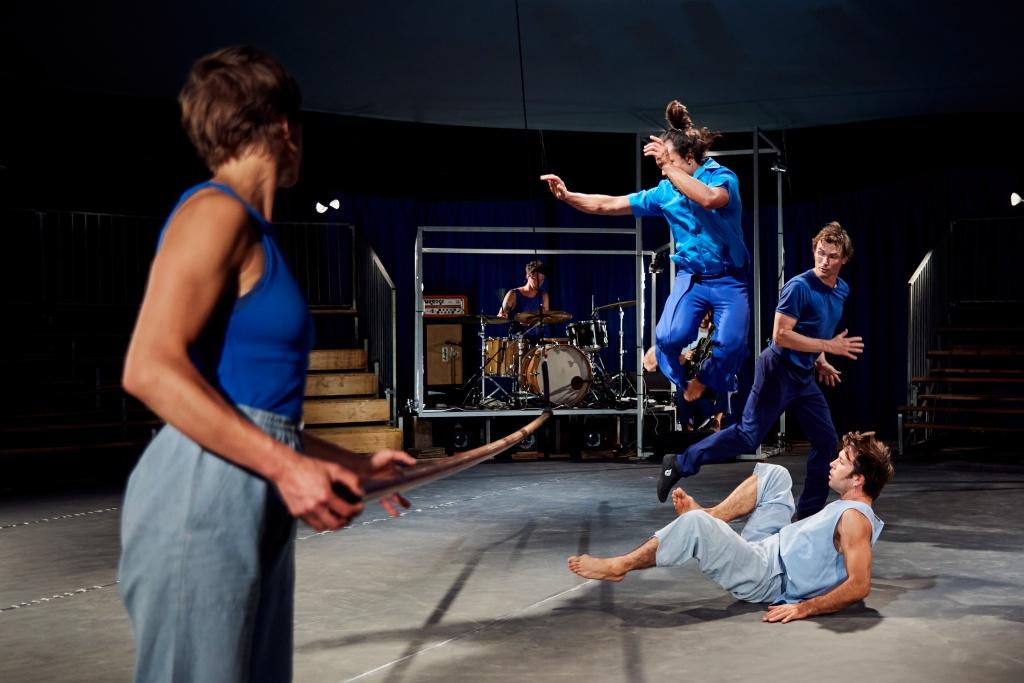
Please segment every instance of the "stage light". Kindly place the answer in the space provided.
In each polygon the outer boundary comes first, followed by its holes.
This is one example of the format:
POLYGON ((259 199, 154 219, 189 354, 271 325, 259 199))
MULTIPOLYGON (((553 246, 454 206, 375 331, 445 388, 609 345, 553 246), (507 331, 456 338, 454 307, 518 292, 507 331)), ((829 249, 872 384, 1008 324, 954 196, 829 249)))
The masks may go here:
POLYGON ((329 201, 329 202, 326 206, 318 201, 315 205, 316 213, 323 214, 327 212, 329 208, 336 210, 340 209, 341 204, 339 199, 336 198, 329 201))
POLYGON ((1021 204, 1024 200, 1018 192, 1012 192, 1010 198, 1011 206, 1017 206, 1021 204))

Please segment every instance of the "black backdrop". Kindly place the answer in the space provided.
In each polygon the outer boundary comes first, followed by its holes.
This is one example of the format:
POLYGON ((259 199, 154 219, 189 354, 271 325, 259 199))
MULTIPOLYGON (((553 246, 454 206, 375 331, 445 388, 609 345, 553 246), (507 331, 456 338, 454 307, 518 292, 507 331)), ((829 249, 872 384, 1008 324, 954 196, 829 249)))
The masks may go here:
MULTIPOLYGON (((906 280, 953 219, 1013 215, 1008 194, 1024 189, 1024 143, 1009 115, 898 120, 771 133, 783 143, 789 168, 784 191, 787 278, 811 266, 809 239, 824 222, 838 219, 852 234, 857 254, 842 274, 853 287, 843 324, 866 338, 867 350, 858 362, 838 361, 845 382, 828 393, 839 430, 876 428, 889 437, 895 433, 895 409, 905 398, 906 280)), ((383 122, 311 113, 306 118, 306 149, 302 183, 281 195, 276 210, 278 220, 319 220, 312 204, 338 197, 343 207, 324 218, 360 225, 399 287, 399 349, 411 348, 413 241, 418 225, 631 227, 632 219, 585 217, 550 199, 537 177, 543 171, 559 172, 574 190, 619 194, 633 190, 637 142, 627 135, 472 129, 383 122)), ((176 107, 171 102, 52 92, 23 93, 19 103, 0 112, 0 198, 7 207, 85 210, 154 216, 165 215, 183 189, 205 176, 178 127, 176 107)), ((628 257, 550 257, 552 305, 583 317, 593 296, 597 304, 634 297, 633 263, 628 257)), ((469 293, 474 310, 494 311, 500 290, 522 283, 522 265, 531 257, 427 257, 427 290, 469 293)), ((763 331, 768 336, 775 302, 775 185, 766 158, 761 171, 762 203, 763 331)), ((629 248, 628 240, 493 235, 475 236, 476 246, 629 248)), ((752 221, 752 172, 749 156, 721 160, 740 174, 748 239, 752 221)), ((411 394, 411 354, 399 352, 400 399, 411 394)), ((647 250, 667 240, 664 223, 647 220, 644 237, 647 250)), ((718 143, 723 147, 750 147, 749 134, 735 134, 718 143)), ((658 181, 657 169, 647 160, 642 167, 645 188, 658 181)), ((627 344, 632 341, 632 316, 627 316, 627 344)), ((609 321, 609 332, 617 334, 617 322, 609 321)), ((748 384, 752 358, 743 375, 748 384)), ((21 286, 7 281, 5 291, 21 286)))

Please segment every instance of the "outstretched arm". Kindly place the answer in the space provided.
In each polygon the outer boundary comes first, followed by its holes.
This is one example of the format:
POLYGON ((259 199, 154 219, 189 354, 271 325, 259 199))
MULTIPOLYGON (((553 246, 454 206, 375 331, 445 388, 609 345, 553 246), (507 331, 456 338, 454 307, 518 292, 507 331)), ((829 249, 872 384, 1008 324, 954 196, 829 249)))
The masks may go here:
POLYGON ((827 593, 796 604, 784 604, 770 607, 763 617, 763 621, 783 623, 812 616, 837 612, 865 598, 870 593, 872 551, 870 542, 872 531, 871 523, 859 510, 848 509, 843 513, 837 526, 840 550, 843 555, 847 574, 847 579, 827 593))
POLYGON ((643 151, 644 155, 653 157, 664 175, 677 190, 706 209, 711 210, 721 208, 727 205, 729 201, 729 194, 727 189, 723 187, 711 187, 671 163, 667 147, 661 139, 655 136, 650 136, 650 140, 645 146, 643 151))
POLYGON ((547 174, 539 178, 546 182, 551 192, 556 198, 585 213, 601 215, 630 215, 632 211, 627 195, 616 196, 570 192, 563 181, 557 175, 547 174))
POLYGON ((858 354, 862 352, 864 348, 862 337, 847 337, 848 330, 844 330, 831 339, 816 339, 795 332, 794 328, 799 320, 776 310, 773 332, 773 342, 780 347, 802 352, 820 353, 818 361, 823 362, 825 353, 856 359, 858 354))

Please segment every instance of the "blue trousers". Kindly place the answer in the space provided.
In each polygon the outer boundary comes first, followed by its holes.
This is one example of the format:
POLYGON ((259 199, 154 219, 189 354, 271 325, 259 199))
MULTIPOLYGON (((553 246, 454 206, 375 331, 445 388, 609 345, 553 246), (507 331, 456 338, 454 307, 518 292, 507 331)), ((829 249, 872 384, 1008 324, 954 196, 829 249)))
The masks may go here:
MULTIPOLYGON (((290 681, 292 667, 295 521, 290 515, 273 484, 202 448, 169 424, 154 438, 130 477, 122 514, 122 553, 119 570, 120 590, 131 621, 136 647, 135 680, 225 683, 248 681, 290 681)), ((288 418, 249 408, 241 408, 257 426, 288 446, 299 447, 298 431, 288 418)))
POLYGON ((782 412, 787 411, 798 418, 812 446, 807 461, 804 488, 797 506, 797 513, 801 518, 816 513, 824 507, 829 492, 828 483, 829 464, 837 453, 838 439, 827 403, 816 381, 814 372, 801 369, 791 364, 769 345, 756 361, 754 382, 739 422, 694 444, 677 457, 677 466, 684 477, 696 474, 702 465, 728 461, 743 452, 751 452, 760 444, 782 412))
POLYGON ((701 572, 727 590, 736 598, 751 602, 777 602, 783 593, 784 569, 779 558, 779 530, 790 523, 793 512, 792 480, 786 468, 759 462, 754 471, 758 484, 756 505, 740 535, 725 523, 700 509, 685 513, 654 534, 659 541, 656 557, 656 566, 678 566, 692 559, 697 560, 701 572))
POLYGON ((745 356, 749 324, 749 306, 746 283, 731 274, 713 278, 697 277, 687 272, 679 271, 672 291, 665 305, 655 331, 655 350, 660 370, 672 383, 684 388, 688 381, 684 367, 679 361, 679 355, 685 347, 696 339, 700 323, 708 309, 712 309, 715 328, 715 342, 711 356, 703 365, 698 377, 703 384, 716 392, 724 394, 735 389, 734 378, 745 356))

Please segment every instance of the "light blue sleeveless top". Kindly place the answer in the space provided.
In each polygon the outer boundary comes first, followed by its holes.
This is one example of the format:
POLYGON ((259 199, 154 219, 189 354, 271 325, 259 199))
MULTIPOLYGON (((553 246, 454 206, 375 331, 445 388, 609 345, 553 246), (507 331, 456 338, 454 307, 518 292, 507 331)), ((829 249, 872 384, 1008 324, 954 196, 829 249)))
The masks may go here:
POLYGON ((232 302, 227 301, 218 306, 200 337, 189 350, 191 360, 200 373, 234 405, 245 405, 289 418, 296 422, 301 419, 309 352, 313 345, 313 322, 303 294, 289 271, 275 242, 273 225, 228 186, 208 180, 186 191, 178 202, 178 206, 198 191, 209 186, 241 202, 259 229, 265 258, 263 274, 251 290, 232 302))
POLYGON ((829 504, 819 513, 782 528, 779 533, 779 553, 784 579, 783 593, 779 602, 795 603, 827 592, 847 578, 844 557, 835 549, 834 534, 842 513, 851 508, 858 510, 869 520, 872 526, 871 545, 875 544, 884 524, 874 513, 871 507, 861 502, 838 500, 829 504))

